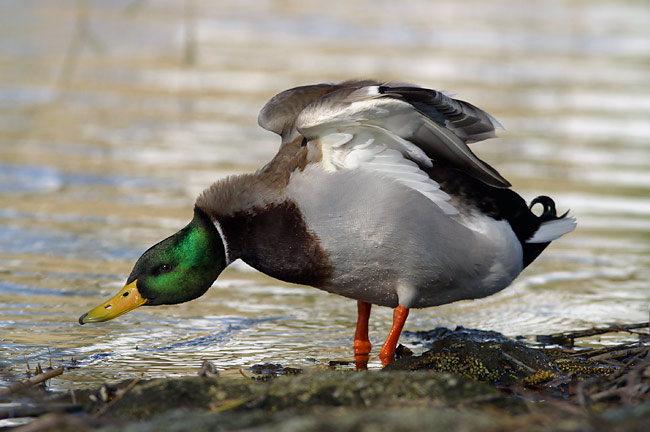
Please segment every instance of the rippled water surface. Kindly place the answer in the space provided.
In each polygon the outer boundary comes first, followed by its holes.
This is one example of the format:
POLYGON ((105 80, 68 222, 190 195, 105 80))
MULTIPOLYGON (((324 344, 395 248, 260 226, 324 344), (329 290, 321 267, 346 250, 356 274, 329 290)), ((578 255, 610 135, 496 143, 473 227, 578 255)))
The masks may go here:
MULTIPOLYGON (((72 358, 81 366, 52 381, 55 388, 80 387, 107 379, 194 374, 204 358, 230 371, 268 360, 298 367, 335 359, 350 360, 357 303, 310 288, 280 283, 238 263, 224 273, 204 297, 181 305, 139 309, 106 324, 78 326, 79 315, 119 291, 141 251, 180 228, 190 219, 195 196, 217 178, 260 168, 275 153, 279 139, 256 125, 257 110, 276 92, 296 85, 361 77, 406 81, 450 92, 488 110, 506 126, 499 139, 475 145, 473 149, 508 178, 527 200, 544 192, 579 219, 578 229, 553 245, 506 290, 489 298, 411 312, 406 330, 460 325, 527 337, 605 324, 647 321, 650 293, 650 4, 646 1, 498 1, 330 2, 325 10, 318 1, 261 2, 13 1, 0 3, 0 386, 23 372, 26 364, 70 363, 72 358)), ((391 310, 374 308, 370 331, 377 351, 390 326, 391 310)), ((616 343, 630 336, 615 335, 589 341, 596 344, 616 343)), ((401 341, 417 349, 413 336, 405 335, 401 341)))

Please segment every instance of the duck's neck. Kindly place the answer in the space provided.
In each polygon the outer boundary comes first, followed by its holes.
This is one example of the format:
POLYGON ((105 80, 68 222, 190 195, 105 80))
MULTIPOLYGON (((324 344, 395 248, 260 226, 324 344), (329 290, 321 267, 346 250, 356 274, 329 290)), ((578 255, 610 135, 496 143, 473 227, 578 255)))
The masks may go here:
POLYGON ((226 251, 228 263, 246 256, 246 251, 255 222, 253 216, 261 209, 272 207, 283 201, 284 197, 272 188, 266 175, 258 173, 231 176, 214 183, 199 196, 196 202, 196 206, 205 212, 210 218, 221 235, 226 251))
POLYGON ((279 180, 266 172, 230 177, 215 183, 198 198, 196 205, 208 214, 221 234, 227 254, 228 263, 240 259, 265 274, 284 281, 315 286, 321 286, 332 273, 327 254, 322 248, 316 236, 308 230, 303 217, 296 204, 284 196, 284 185, 276 184, 279 180))
POLYGON ((285 191, 292 173, 297 170, 302 170, 307 165, 309 152, 307 148, 301 146, 301 140, 298 138, 292 142, 283 144, 274 158, 266 166, 255 173, 234 175, 217 181, 199 195, 196 202, 196 206, 202 209, 215 220, 245 213, 251 213, 258 209, 276 206, 285 201, 285 191))

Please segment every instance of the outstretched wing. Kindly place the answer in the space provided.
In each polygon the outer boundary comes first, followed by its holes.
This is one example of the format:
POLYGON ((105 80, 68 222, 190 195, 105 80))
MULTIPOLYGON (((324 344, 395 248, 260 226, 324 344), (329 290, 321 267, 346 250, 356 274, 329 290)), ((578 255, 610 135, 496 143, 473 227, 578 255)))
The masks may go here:
POLYGON ((424 170, 436 163, 448 164, 489 185, 505 189, 511 185, 494 169, 474 155, 466 144, 494 137, 495 128, 501 126, 494 118, 484 111, 468 103, 453 99, 438 91, 405 85, 383 85, 374 81, 358 81, 339 84, 321 84, 288 90, 272 98, 259 115, 260 125, 281 135, 284 143, 292 141, 300 134, 307 140, 320 144, 326 169, 369 169, 389 177, 419 192, 439 205, 448 214, 458 213, 448 202, 449 197, 424 170))
MULTIPOLYGON (((405 142, 420 149, 428 158, 440 163, 446 163, 494 187, 505 188, 511 185, 498 172, 473 154, 466 144, 494 136, 494 129, 500 125, 490 115, 468 103, 450 98, 437 91, 413 87, 397 87, 374 85, 357 88, 345 88, 337 90, 317 99, 302 110, 296 119, 295 126, 300 133, 308 139, 321 138, 329 134, 346 133, 355 135, 358 130, 376 130, 377 134, 392 138, 402 148, 405 142)), ((432 166, 429 160, 415 160, 425 166, 432 166)))

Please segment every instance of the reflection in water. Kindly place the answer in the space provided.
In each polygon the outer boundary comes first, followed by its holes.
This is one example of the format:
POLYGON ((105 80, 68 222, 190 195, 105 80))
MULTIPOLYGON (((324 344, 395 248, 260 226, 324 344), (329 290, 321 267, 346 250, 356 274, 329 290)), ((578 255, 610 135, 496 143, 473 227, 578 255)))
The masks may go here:
MULTIPOLYGON (((500 139, 475 145, 474 150, 506 176, 526 199, 545 193, 555 197, 560 212, 569 207, 580 223, 577 231, 553 244, 511 287, 493 297, 411 312, 406 328, 411 331, 457 325, 528 336, 609 323, 647 320, 649 298, 650 168, 650 74, 648 69, 650 5, 643 2, 544 2, 414 1, 405 15, 397 2, 342 2, 324 10, 319 3, 200 2, 195 20, 184 21, 180 3, 132 5, 128 2, 89 2, 87 36, 74 35, 77 2, 62 3, 6 1, 0 7, 0 117, 0 361, 4 379, 12 379, 30 363, 80 365, 53 382, 54 388, 67 389, 69 379, 78 386, 145 373, 149 376, 194 374, 204 358, 229 371, 270 360, 298 367, 338 359, 352 360, 351 339, 356 316, 355 302, 309 288, 281 284, 237 262, 203 298, 182 305, 140 309, 107 324, 79 327, 76 317, 120 289, 134 262, 143 250, 186 224, 196 195, 218 177, 255 169, 267 162, 277 149, 277 139, 256 125, 257 111, 270 96, 286 88, 309 83, 363 77, 394 79, 448 91, 489 111, 507 127, 500 139), (184 40, 187 25, 193 25, 195 40, 184 40), (189 44, 195 57, 182 54, 189 44)), ((390 327, 391 310, 375 308, 369 331, 377 349, 390 327)), ((615 343, 626 335, 593 339, 592 344, 615 343)), ((401 341, 418 349, 412 332, 401 341)))

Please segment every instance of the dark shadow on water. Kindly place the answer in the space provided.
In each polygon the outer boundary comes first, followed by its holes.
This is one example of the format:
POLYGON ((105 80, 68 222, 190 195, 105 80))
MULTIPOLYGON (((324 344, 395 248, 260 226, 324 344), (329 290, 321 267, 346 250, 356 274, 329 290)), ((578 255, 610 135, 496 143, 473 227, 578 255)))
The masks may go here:
POLYGON ((213 346, 217 344, 223 344, 229 341, 233 335, 241 331, 260 325, 261 323, 277 321, 283 318, 265 318, 263 319, 244 319, 238 323, 229 323, 227 328, 212 334, 198 337, 183 341, 175 342, 165 346, 146 349, 146 351, 160 352, 161 351, 209 346, 213 346))

